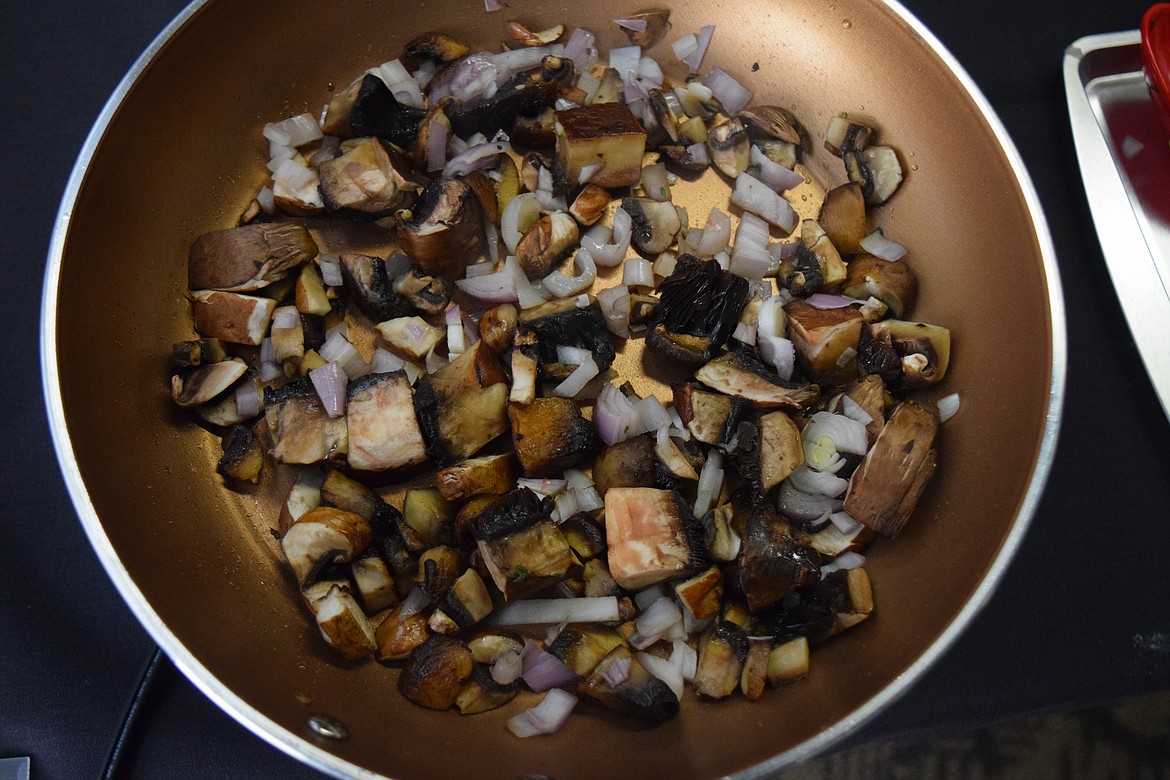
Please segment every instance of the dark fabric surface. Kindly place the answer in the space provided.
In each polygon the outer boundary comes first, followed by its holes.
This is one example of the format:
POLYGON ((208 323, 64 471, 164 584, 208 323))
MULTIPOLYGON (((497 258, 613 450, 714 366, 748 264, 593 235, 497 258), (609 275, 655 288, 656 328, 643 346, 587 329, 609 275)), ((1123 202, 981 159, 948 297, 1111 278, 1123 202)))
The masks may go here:
MULTIPOLYGON (((902 734, 982 724, 1017 713, 1090 703, 1170 687, 1170 610, 1166 605, 1170 538, 1165 529, 1170 503, 1170 431, 1135 351, 1105 269, 1082 190, 1069 131, 1060 66, 1065 46, 1084 34, 1136 28, 1145 4, 1134 0, 1049 3, 1000 0, 960 4, 915 0, 907 3, 953 52, 990 99, 1015 140, 1036 182, 1056 244, 1069 312, 1069 380, 1064 427, 1051 480, 1024 546, 989 605, 949 652, 914 689, 856 736, 854 743, 902 734)), ((65 493, 49 441, 40 388, 37 340, 44 259, 61 191, 90 125, 129 65, 183 5, 177 0, 123 0, 84 4, 60 0, 6 5, 2 62, 4 223, 2 255, 6 272, 1 402, 13 437, 1 455, 6 486, 0 544, 0 757, 30 754, 37 780, 97 777, 153 646, 105 576, 85 538, 65 493)), ((153 685, 125 759, 122 778, 318 777, 245 731, 166 665, 153 685)))

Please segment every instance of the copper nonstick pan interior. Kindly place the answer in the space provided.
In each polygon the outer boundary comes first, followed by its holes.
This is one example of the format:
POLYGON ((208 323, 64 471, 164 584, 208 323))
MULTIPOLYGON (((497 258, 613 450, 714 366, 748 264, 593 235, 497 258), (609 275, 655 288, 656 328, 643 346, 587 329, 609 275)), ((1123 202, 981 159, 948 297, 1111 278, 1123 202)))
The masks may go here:
POLYGON ((840 112, 874 120, 905 162, 907 180, 876 220, 907 246, 921 282, 916 318, 950 326, 956 342, 950 375, 931 397, 958 391, 963 408, 941 431, 939 472, 905 531, 895 542, 877 542, 869 558, 877 608, 872 619, 814 650, 809 679, 765 694, 762 701, 701 702, 688 693, 680 718, 650 729, 582 705, 557 736, 519 741, 503 723, 532 699, 475 717, 425 711, 399 697, 393 671, 375 663, 347 665, 326 648, 307 619, 272 533, 282 490, 270 478, 249 496, 225 491, 214 471, 219 441, 175 412, 169 400, 166 367, 170 346, 193 332, 185 292, 187 248, 201 232, 231 226, 267 176, 263 123, 319 107, 365 68, 397 56, 405 40, 430 28, 484 47, 498 47, 506 20, 519 19, 535 30, 559 22, 595 30, 604 49, 627 42, 610 20, 638 9, 620 2, 553 4, 512 0, 505 11, 487 14, 478 0, 403 2, 213 1, 188 12, 103 118, 70 186, 50 261, 44 324, 47 393, 62 465, 79 513, 107 570, 143 623, 197 685, 257 734, 329 773, 405 778, 549 776, 561 780, 612 776, 702 778, 777 766, 823 746, 876 711, 911 683, 984 601, 1030 517, 1051 455, 1064 368, 1063 312, 1044 220, 1007 137, 942 48, 899 9, 861 0, 682 2, 672 5, 673 32, 652 53, 673 64, 668 42, 707 23, 717 27, 704 67, 717 64, 754 89, 757 101, 792 108, 813 137, 808 169, 825 186, 845 180, 839 161, 820 147, 827 119, 840 112), (305 727, 313 714, 327 714, 346 724, 348 740, 323 741, 305 727))

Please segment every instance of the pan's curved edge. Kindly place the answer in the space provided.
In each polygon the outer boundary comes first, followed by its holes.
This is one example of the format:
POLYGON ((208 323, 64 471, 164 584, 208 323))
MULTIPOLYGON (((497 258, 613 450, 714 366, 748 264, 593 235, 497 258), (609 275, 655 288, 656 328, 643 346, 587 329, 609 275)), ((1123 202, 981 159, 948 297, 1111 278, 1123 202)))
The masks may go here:
POLYGON ((194 0, 157 36, 135 62, 108 99, 85 140, 69 178, 54 223, 44 277, 40 330, 41 371, 45 404, 52 442, 67 490, 90 543, 110 579, 142 626, 182 673, 207 697, 246 729, 289 756, 334 777, 376 780, 384 777, 345 761, 264 716, 217 679, 183 644, 157 614, 121 562, 101 524, 83 480, 68 433, 61 392, 57 350, 57 295, 64 249, 76 200, 94 155, 123 100, 162 49, 208 1, 194 0))
POLYGON ((985 576, 959 613, 930 647, 890 684, 852 714, 810 739, 758 765, 733 776, 734 780, 755 780, 763 778, 782 768, 808 759, 826 750, 860 727, 903 695, 950 647, 989 600, 1018 549, 1037 508, 1054 459, 1065 394, 1067 366, 1067 335, 1064 302, 1055 249, 1037 193, 1017 148, 989 102, 967 72, 936 36, 897 0, 881 0, 945 63, 965 89, 994 133, 1007 158, 1031 216, 1042 258, 1047 287, 1052 335, 1052 360, 1047 409, 1038 457, 1015 521, 985 576))

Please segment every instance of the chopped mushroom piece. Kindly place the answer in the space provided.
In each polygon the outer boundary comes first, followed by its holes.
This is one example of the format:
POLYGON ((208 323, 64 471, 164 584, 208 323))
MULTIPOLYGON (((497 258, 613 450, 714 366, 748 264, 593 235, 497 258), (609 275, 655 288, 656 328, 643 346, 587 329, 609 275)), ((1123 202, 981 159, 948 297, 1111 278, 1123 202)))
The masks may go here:
POLYGON ((375 492, 337 468, 330 468, 325 476, 318 484, 318 497, 321 502, 359 515, 368 521, 372 521, 385 504, 375 492))
POLYGON ((615 581, 627 590, 637 590, 684 575, 693 570, 704 555, 700 532, 688 506, 675 491, 633 487, 615 487, 608 490, 605 496, 605 514, 609 569, 615 581))
POLYGON ((375 634, 377 649, 377 657, 379 661, 395 661, 406 660, 416 648, 423 644, 430 635, 425 615, 418 611, 404 616, 404 605, 399 604, 379 625, 375 634))
POLYGON ((744 400, 717 393, 700 390, 690 383, 683 383, 673 387, 673 404, 684 424, 694 437, 700 441, 712 445, 728 443, 735 432, 745 404, 744 400))
POLYGON ((632 223, 632 243, 647 256, 655 256, 663 252, 672 244, 682 225, 677 208, 670 201, 661 201, 650 198, 636 198, 628 197, 621 200, 621 208, 630 215, 632 223))
POLYGON ((393 608, 399 601, 395 580, 387 564, 379 554, 371 548, 351 563, 351 573, 363 605, 368 613, 373 614, 393 608))
POLYGON ((361 659, 373 653, 377 647, 374 629, 360 607, 349 592, 333 585, 324 597, 317 599, 313 604, 316 620, 322 635, 331 646, 347 659, 353 661, 361 659))
POLYGON ((771 685, 776 686, 792 682, 807 675, 809 667, 809 647, 807 638, 802 636, 793 639, 773 647, 769 655, 767 667, 767 680, 771 685))
POLYGON ((269 388, 265 389, 265 415, 274 440, 273 454, 278 463, 309 464, 343 457, 348 449, 348 432, 345 416, 330 418, 310 381, 307 377, 289 383, 276 392, 269 388))
POLYGON ((640 180, 642 163, 646 142, 646 130, 623 102, 605 102, 556 112, 557 131, 556 148, 559 168, 570 185, 581 183, 583 169, 589 168, 593 173, 588 178, 589 183, 606 188, 633 186, 640 180))
POLYGON ((839 384, 857 375, 857 356, 864 319, 855 306, 820 309, 798 298, 783 307, 788 319, 788 331, 801 366, 817 381, 828 384, 839 384))
POLYGON ((395 293, 384 262, 381 258, 358 254, 341 254, 339 258, 346 293, 354 300, 360 310, 376 322, 404 316, 411 313, 412 307, 409 301, 402 295, 395 293))
POLYGON ((423 360, 445 337, 445 329, 432 326, 420 317, 412 316, 410 317, 399 317, 378 323, 376 327, 381 337, 396 353, 415 361, 423 360))
POLYGON ((511 360, 512 382, 508 400, 512 404, 524 405, 531 403, 535 398, 537 377, 539 372, 539 349, 536 335, 529 328, 525 327, 516 334, 511 360))
POLYGON ((895 318, 901 318, 908 314, 915 300, 917 289, 916 275, 905 261, 888 261, 866 254, 854 258, 849 264, 848 274, 842 291, 844 295, 861 299, 875 297, 887 305, 895 318))
POLYGON ((717 699, 730 695, 739 685, 744 662, 747 657, 749 642, 746 630, 728 620, 719 620, 703 634, 698 647, 698 661, 694 681, 695 691, 702 696, 717 699))
POLYGON ((419 379, 414 394, 415 409, 427 444, 427 451, 438 464, 445 466, 473 455, 486 444, 506 430, 508 386, 501 366, 492 351, 480 341, 439 371, 419 379))
POLYGON ((949 366, 950 350, 950 333, 948 329, 924 323, 895 320, 885 320, 869 326, 869 333, 874 342, 893 352, 900 361, 902 383, 908 388, 917 388, 935 384, 943 379, 949 366))
POLYGON ((801 227, 801 239, 803 244, 816 259, 820 269, 823 282, 825 288, 835 288, 846 280, 847 269, 837 249, 824 230, 815 220, 803 220, 801 227))
POLYGON ((764 409, 781 408, 797 411, 814 403, 821 393, 817 385, 786 382, 768 371, 758 360, 748 353, 738 351, 723 355, 709 362, 696 372, 695 378, 714 390, 745 399, 764 409))
POLYGON ((531 477, 549 476, 574 466, 595 449, 596 435, 594 425, 582 416, 577 404, 570 398, 536 398, 528 405, 510 404, 508 411, 515 451, 525 475, 531 477))
POLYGON ((482 208, 470 187, 462 181, 444 177, 435 180, 424 189, 413 209, 398 211, 397 238, 402 249, 411 259, 413 264, 426 273, 453 279, 462 278, 465 269, 479 257, 483 250, 483 221, 482 208))
POLYGON ((588 350, 592 355, 599 371, 605 371, 611 366, 616 355, 600 304, 590 296, 588 305, 580 306, 575 298, 549 302, 523 311, 520 316, 521 327, 529 329, 535 334, 538 345, 542 377, 550 380, 561 381, 569 375, 574 367, 563 364, 559 361, 558 347, 573 347, 588 350))
POLYGON ((271 298, 250 296, 236 293, 215 291, 196 291, 191 294, 193 315, 195 327, 202 335, 231 343, 259 346, 267 334, 276 303, 271 298))
POLYGON ((395 292, 406 296, 413 307, 425 314, 439 314, 444 312, 451 300, 453 286, 450 281, 440 276, 427 275, 412 267, 408 272, 393 280, 393 288, 395 292))
POLYGON ((819 576, 820 554, 800 540, 790 526, 766 503, 758 507, 750 507, 738 496, 733 502, 734 522, 741 516, 746 519, 740 553, 736 565, 739 583, 751 612, 755 613, 778 602, 793 589, 805 588, 815 583, 819 576))
POLYGON ((861 150, 854 149, 845 153, 844 158, 847 172, 851 181, 860 185, 867 204, 879 205, 889 199, 897 189, 903 180, 903 170, 894 149, 882 146, 872 146, 861 150))
POLYGON ((755 701, 762 697, 766 683, 771 649, 771 644, 769 640, 751 639, 741 675, 740 688, 746 699, 750 701, 755 701))
POLYGON ((764 492, 769 491, 789 476, 804 462, 804 453, 800 432, 792 418, 782 410, 760 416, 759 424, 759 452, 761 487, 764 492))
POLYGON ((711 161, 719 170, 727 176, 734 179, 747 170, 750 164, 750 139, 741 120, 734 118, 711 129, 707 140, 711 161))
POLYGON ((624 644, 616 647, 601 661, 580 687, 582 693, 610 708, 645 721, 660 722, 675 717, 679 708, 679 703, 673 692, 667 684, 650 673, 638 658, 624 644), (623 672, 610 671, 617 664, 624 668, 623 672), (616 683, 610 681, 619 679, 616 683))
POLYGON ((295 306, 300 313, 322 316, 329 314, 332 309, 332 305, 324 286, 320 273, 314 264, 309 263, 302 266, 295 285, 295 306))
POLYGON ((553 642, 548 645, 547 651, 560 660, 573 672, 583 678, 588 677, 607 655, 617 647, 627 645, 626 641, 614 628, 601 624, 570 625, 561 631, 553 642))
POLYGON ((671 24, 669 20, 670 13, 669 9, 650 9, 630 14, 627 18, 631 20, 640 20, 645 22, 645 29, 639 30, 625 28, 624 31, 632 44, 648 49, 656 45, 671 28, 671 24))
POLYGON ((497 683, 492 676, 490 667, 481 663, 476 663, 472 675, 456 698, 455 705, 462 715, 478 714, 498 708, 510 702, 520 690, 520 681, 516 681, 506 684, 497 683))
POLYGON ((732 336, 748 298, 749 286, 747 280, 723 270, 714 260, 702 260, 685 252, 678 259, 673 273, 659 284, 660 300, 651 317, 653 328, 647 335, 646 347, 671 361, 690 368, 697 367, 708 361, 732 336))
MULTIPOLYGON (((827 193, 821 207, 817 220, 833 244, 841 251, 851 254, 863 252, 860 242, 867 234, 865 202, 861 187, 858 183, 849 182, 834 188, 827 193)), ((849 271, 852 273, 852 262, 849 271)))
POLYGON ((864 149, 876 132, 873 128, 842 116, 835 116, 830 118, 826 131, 825 142, 825 147, 836 156, 843 157, 848 151, 864 149))
POLYGON ((674 589, 680 602, 694 620, 702 620, 719 614, 723 596, 723 577, 718 567, 713 566, 705 571, 687 580, 675 585, 674 589))
POLYGON ((320 569, 328 564, 348 562, 369 544, 372 534, 370 525, 364 518, 351 512, 331 507, 317 507, 306 512, 295 522, 282 539, 281 545, 286 557, 296 576, 298 584, 303 586, 312 580, 320 569))
POLYGON ((398 680, 398 690, 410 701, 420 706, 435 710, 445 710, 454 705, 467 679, 473 674, 474 662, 470 652, 462 642, 452 637, 443 635, 433 635, 413 650, 398 680))
POLYGON ((243 292, 260 289, 284 278, 290 270, 315 257, 318 252, 317 245, 304 227, 285 223, 262 223, 202 234, 191 246, 188 259, 188 287, 192 290, 216 290, 234 292, 243 292))
POLYGON ((852 476, 844 501, 844 508, 853 518, 881 534, 892 537, 897 535, 911 515, 936 466, 937 456, 933 443, 939 424, 937 414, 925 406, 913 401, 905 401, 895 408, 860 465, 852 476))
POLYGON ((348 430, 348 462, 355 470, 378 471, 401 468, 421 463, 426 457, 426 449, 415 413, 411 388, 405 374, 401 371, 385 374, 369 374, 348 384, 345 416, 348 430))
POLYGON ((880 432, 885 422, 886 392, 885 385, 881 377, 875 374, 870 374, 852 383, 845 391, 845 395, 860 406, 862 410, 872 418, 866 427, 871 442, 880 432))
POLYGON ((641 435, 607 446, 596 458, 593 465, 593 477, 598 493, 604 497, 609 489, 617 487, 654 487, 656 482, 655 453, 655 441, 651 435, 641 435))
POLYGON ((396 210, 409 207, 414 201, 417 191, 427 182, 414 171, 405 156, 397 149, 378 138, 359 138, 346 141, 344 153, 334 159, 323 162, 318 166, 322 198, 328 211, 343 216, 355 216, 371 219, 392 214, 396 210))
POLYGON ((572 249, 577 245, 579 234, 577 223, 573 217, 562 212, 556 212, 539 218, 525 233, 516 248, 516 256, 519 264, 529 279, 540 279, 548 275, 554 266, 572 249))
POLYGON ((177 405, 185 407, 195 406, 206 403, 223 393, 248 371, 248 365, 239 360, 225 360, 201 366, 184 375, 178 374, 174 375, 171 382, 172 398, 177 405))
POLYGON ((242 425, 234 425, 222 439, 223 455, 217 463, 217 472, 226 477, 237 480, 257 483, 263 463, 263 449, 258 438, 252 430, 242 425))
POLYGON ((442 497, 448 501, 458 501, 484 494, 501 494, 507 492, 514 485, 517 472, 517 464, 515 455, 510 453, 468 459, 438 471, 435 475, 435 484, 442 497))
POLYGON ((519 314, 517 309, 512 303, 505 303, 492 308, 483 313, 478 324, 481 338, 494 353, 501 355, 512 347, 515 338, 519 314))
POLYGON ((815 598, 821 603, 829 606, 833 615, 833 622, 826 635, 818 638, 827 638, 863 621, 872 613, 873 607, 871 584, 868 574, 864 567, 830 572, 817 586, 815 598))
POLYGON ((428 626, 438 633, 449 633, 470 627, 485 618, 492 610, 492 601, 481 577, 474 569, 468 569, 452 585, 434 613, 428 626))
POLYGON ((597 185, 590 183, 585 186, 576 196, 569 207, 569 212, 582 226, 589 226, 594 224, 604 215, 611 198, 608 191, 597 185))
POLYGON ((563 580, 577 563, 565 538, 557 526, 543 518, 528 526, 507 534, 490 538, 480 537, 477 544, 479 552, 494 583, 508 602, 524 594, 540 590, 563 580))
POLYGON ((467 45, 445 34, 436 32, 426 32, 414 38, 404 46, 402 59, 404 64, 409 70, 413 71, 427 59, 440 65, 456 61, 468 55, 471 50, 467 45))

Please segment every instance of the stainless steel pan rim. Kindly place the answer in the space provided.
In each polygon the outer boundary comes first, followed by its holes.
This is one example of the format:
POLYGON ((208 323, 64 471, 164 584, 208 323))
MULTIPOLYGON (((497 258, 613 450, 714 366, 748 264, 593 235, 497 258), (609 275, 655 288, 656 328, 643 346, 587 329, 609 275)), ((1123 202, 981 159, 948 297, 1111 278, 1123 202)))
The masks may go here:
MULTIPOLYGON (((181 671, 202 692, 249 731, 290 756, 318 770, 338 778, 380 778, 385 777, 339 758, 303 736, 290 732, 244 701, 210 672, 174 635, 127 572, 103 527, 84 483, 67 428, 57 361, 57 295, 62 262, 74 206, 92 159, 123 100, 156 56, 208 1, 195 0, 158 35, 120 82, 96 120, 80 152, 65 189, 55 223, 48 254, 43 295, 40 340, 44 392, 52 440, 69 494, 90 542, 111 580, 141 624, 181 671)), ((1054 459, 1066 383, 1067 351, 1065 312, 1054 248, 1036 191, 1013 142, 983 94, 943 44, 897 0, 874 0, 892 10, 956 76, 987 122, 1009 161, 1032 220, 1046 276, 1052 335, 1052 361, 1047 410, 1038 457, 1014 523, 986 574, 957 616, 923 654, 893 681, 854 712, 813 737, 764 762, 733 776, 745 780, 763 777, 822 752, 864 724, 906 692, 948 648, 990 598, 1016 552, 1036 510, 1054 459)))

